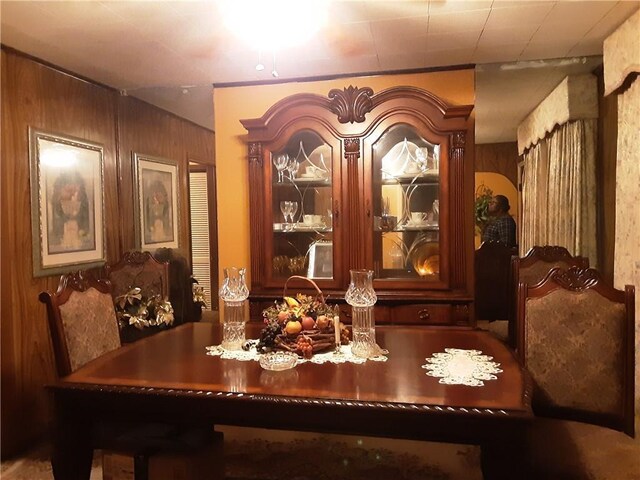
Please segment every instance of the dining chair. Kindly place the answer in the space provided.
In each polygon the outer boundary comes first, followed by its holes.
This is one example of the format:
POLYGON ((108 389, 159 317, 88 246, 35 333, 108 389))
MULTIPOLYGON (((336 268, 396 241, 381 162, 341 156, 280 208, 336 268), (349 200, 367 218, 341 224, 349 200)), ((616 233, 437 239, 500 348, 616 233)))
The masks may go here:
POLYGON ((640 458, 640 445, 611 429, 634 436, 634 368, 635 288, 627 284, 624 291, 608 286, 595 269, 574 267, 567 269, 555 268, 537 285, 519 284, 518 321, 518 357, 533 378, 532 406, 536 416, 531 433, 531 466, 537 474, 532 478, 601 478, 606 468, 606 451, 610 458, 618 456, 628 464, 640 458))
POLYGON ((137 287, 141 288, 145 296, 149 297, 155 295, 160 295, 164 298, 169 296, 170 289, 169 280, 169 268, 168 263, 157 261, 149 251, 130 251, 125 253, 121 259, 116 263, 112 265, 107 264, 105 267, 105 275, 113 286, 112 295, 114 298, 126 293, 132 288, 137 287))
MULTIPOLYGON (((91 361, 111 351, 121 347, 118 324, 111 293, 111 286, 108 280, 98 279, 88 272, 80 271, 61 276, 58 288, 55 293, 41 292, 38 299, 46 305, 48 322, 52 341, 57 373, 59 377, 64 377, 91 361)), ((162 423, 147 424, 124 422, 111 422, 96 426, 93 432, 94 442, 101 447, 110 450, 124 452, 134 457, 134 480, 148 480, 149 456, 161 451, 186 451, 198 448, 213 439, 213 429, 202 428, 190 429, 162 423)))
POLYGON ((529 285, 535 285, 544 279, 551 269, 558 267, 567 268, 574 266, 585 268, 589 268, 589 259, 581 256, 572 256, 565 247, 547 245, 532 247, 522 259, 516 255, 512 256, 509 276, 508 305, 508 342, 512 347, 516 347, 517 323, 518 284, 523 282, 529 285))

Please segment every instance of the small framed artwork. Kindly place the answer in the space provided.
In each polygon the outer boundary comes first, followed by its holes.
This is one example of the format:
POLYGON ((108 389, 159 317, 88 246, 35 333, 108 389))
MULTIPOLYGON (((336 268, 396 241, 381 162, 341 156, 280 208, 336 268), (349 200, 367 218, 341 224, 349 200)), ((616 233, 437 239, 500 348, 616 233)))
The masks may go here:
POLYGON ((307 275, 309 278, 322 279, 329 279, 333 278, 333 246, 332 241, 324 241, 320 240, 312 244, 309 249, 309 263, 307 275))
POLYGON ((105 244, 103 154, 103 149, 101 145, 68 136, 44 132, 29 127, 29 140, 31 204, 33 259, 33 275, 37 277, 59 274, 75 270, 92 268, 104 264, 106 259, 105 244))
POLYGON ((179 240, 178 194, 177 190, 178 174, 178 165, 176 161, 134 153, 134 177, 136 204, 135 212, 136 222, 136 242, 141 250, 152 250, 163 247, 170 248, 179 248, 179 240))

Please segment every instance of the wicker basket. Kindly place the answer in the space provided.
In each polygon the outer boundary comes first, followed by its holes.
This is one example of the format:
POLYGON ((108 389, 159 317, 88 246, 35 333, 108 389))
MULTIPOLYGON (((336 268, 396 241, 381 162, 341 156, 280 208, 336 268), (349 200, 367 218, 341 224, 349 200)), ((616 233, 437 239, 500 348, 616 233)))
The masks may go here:
MULTIPOLYGON (((288 278, 284 285, 283 292, 284 303, 276 307, 280 312, 284 311, 289 314, 287 318, 278 321, 284 331, 276 336, 274 348, 296 353, 307 358, 311 357, 315 353, 336 349, 336 338, 333 317, 338 314, 337 308, 327 305, 323 294, 317 284, 310 278, 295 275, 288 278), (300 296, 296 298, 288 295, 289 282, 294 279, 305 280, 315 289, 315 296, 311 295, 300 296), (314 320, 311 326, 311 320, 302 317, 309 317, 314 320), (302 328, 305 323, 307 328, 302 328), (311 297, 311 301, 306 300, 311 297)), ((341 336, 348 340, 346 329, 342 332, 343 325, 341 331, 341 336)))

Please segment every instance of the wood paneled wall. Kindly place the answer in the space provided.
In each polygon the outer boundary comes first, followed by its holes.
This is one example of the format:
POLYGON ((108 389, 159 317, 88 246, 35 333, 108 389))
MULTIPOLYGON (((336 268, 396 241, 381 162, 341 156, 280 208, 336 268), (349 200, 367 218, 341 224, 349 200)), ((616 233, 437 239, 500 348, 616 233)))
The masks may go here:
POLYGON ((597 231, 598 267, 606 280, 612 284, 614 283, 614 259, 616 215, 616 170, 618 126, 618 95, 604 96, 604 81, 603 70, 594 71, 598 79, 599 117, 598 122, 598 144, 596 160, 597 198, 597 231))
POLYGON ((493 172, 501 174, 507 177, 517 188, 517 166, 519 158, 516 142, 504 142, 506 143, 480 144, 475 146, 475 172, 493 172))
POLYGON ((2 456, 6 458, 20 451, 45 432, 49 416, 47 396, 43 387, 56 377, 44 305, 37 300, 40 291, 57 289, 58 276, 34 278, 32 274, 32 241, 30 203, 28 140, 28 127, 69 135, 101 144, 104 148, 104 164, 107 262, 116 261, 124 251, 135 248, 133 230, 132 151, 179 160, 180 226, 180 243, 189 254, 188 159, 192 156, 202 162, 214 164, 214 133, 129 97, 122 97, 114 90, 79 79, 9 50, 2 49, 1 60, 2 125, 0 175, 1 198, 0 225, 2 233, 0 307, 1 347, 1 412, 2 456))

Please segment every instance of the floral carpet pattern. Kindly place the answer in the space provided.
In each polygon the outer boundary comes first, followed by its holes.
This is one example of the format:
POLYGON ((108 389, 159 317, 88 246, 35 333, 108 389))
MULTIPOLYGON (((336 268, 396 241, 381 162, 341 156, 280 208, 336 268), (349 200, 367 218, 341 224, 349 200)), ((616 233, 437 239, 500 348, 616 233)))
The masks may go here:
MULTIPOLYGON (((263 438, 237 440, 225 439, 225 479, 230 480, 442 480, 482 480, 478 450, 468 446, 448 445, 455 466, 452 471, 442 464, 441 454, 437 452, 432 456, 440 462, 432 462, 426 457, 431 457, 430 450, 427 446, 422 455, 402 451, 403 441, 392 441, 378 440, 384 444, 389 441, 395 449, 367 445, 368 439, 353 438, 346 441, 325 436, 317 436, 309 438, 296 438, 286 441, 270 441, 263 438)), ((4 480, 49 480, 53 478, 49 461, 50 448, 41 446, 19 459, 2 462, 0 477, 4 480)), ((90 480, 103 480, 101 454, 95 456, 90 480)), ((418 441, 406 443, 419 445, 418 441)))

